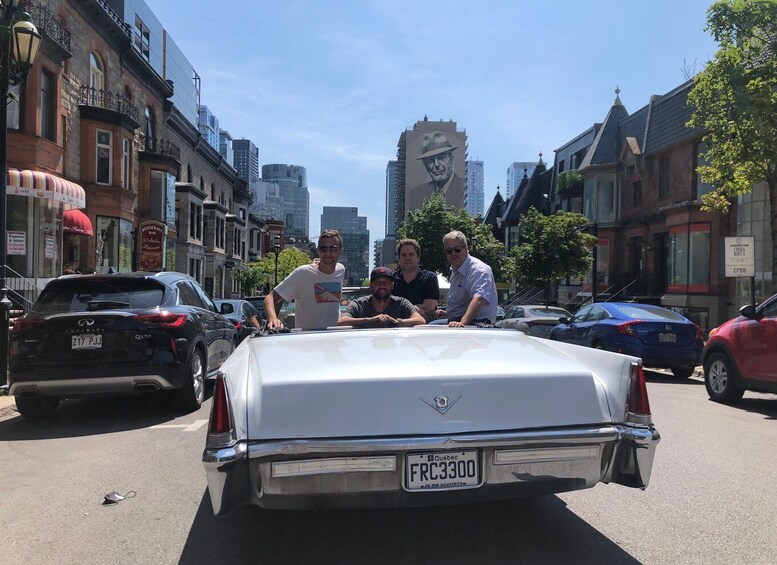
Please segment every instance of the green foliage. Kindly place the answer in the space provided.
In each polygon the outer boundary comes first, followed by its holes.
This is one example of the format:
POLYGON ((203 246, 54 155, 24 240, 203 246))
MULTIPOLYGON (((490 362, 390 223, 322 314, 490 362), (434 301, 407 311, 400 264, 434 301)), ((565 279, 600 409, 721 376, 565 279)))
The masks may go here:
POLYGON ((721 0, 713 4, 707 11, 707 28, 720 45, 715 57, 694 79, 694 86, 689 95, 689 102, 695 109, 688 126, 705 130, 704 139, 708 147, 707 158, 709 165, 698 168, 701 179, 714 187, 714 191, 703 197, 703 209, 728 211, 732 199, 741 194, 750 192, 754 183, 765 180, 770 184, 770 192, 777 190, 777 0, 721 0))
MULTIPOLYGON (((232 271, 232 278, 239 281, 244 295, 249 295, 268 284, 272 284, 275 273, 275 253, 269 253, 255 262, 246 263, 241 267, 232 271)), ((282 250, 278 256, 278 283, 298 267, 310 263, 310 258, 306 253, 296 248, 291 247, 282 250)))
POLYGON ((520 224, 521 228, 522 244, 510 251, 515 261, 515 277, 520 285, 534 285, 564 278, 583 276, 591 270, 591 251, 596 243, 596 237, 580 230, 589 222, 586 217, 579 213, 559 212, 547 217, 532 207, 521 219, 520 224))
POLYGON ((579 173, 577 169, 570 169, 559 174, 557 182, 557 189, 559 192, 563 192, 575 186, 583 183, 582 175, 579 173))
POLYGON ((436 193, 429 196, 418 210, 409 213, 407 219, 398 227, 397 239, 412 238, 419 242, 421 249, 421 261, 424 269, 447 274, 450 268, 444 254, 442 239, 444 235, 453 230, 459 230, 467 236, 470 253, 490 265, 497 280, 504 280, 509 277, 513 269, 513 262, 511 258, 504 255, 504 247, 494 236, 490 227, 481 223, 479 216, 472 216, 464 209, 454 211, 448 207, 442 194, 436 193))

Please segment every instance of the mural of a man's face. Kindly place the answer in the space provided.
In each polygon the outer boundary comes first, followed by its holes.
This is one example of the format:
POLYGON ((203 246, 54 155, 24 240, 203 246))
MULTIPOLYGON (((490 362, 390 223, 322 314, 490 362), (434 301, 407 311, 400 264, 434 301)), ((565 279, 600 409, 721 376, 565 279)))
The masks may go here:
POLYGON ((435 183, 441 188, 446 183, 453 173, 453 165, 454 159, 452 151, 447 151, 436 155, 428 157, 423 159, 423 164, 435 183))

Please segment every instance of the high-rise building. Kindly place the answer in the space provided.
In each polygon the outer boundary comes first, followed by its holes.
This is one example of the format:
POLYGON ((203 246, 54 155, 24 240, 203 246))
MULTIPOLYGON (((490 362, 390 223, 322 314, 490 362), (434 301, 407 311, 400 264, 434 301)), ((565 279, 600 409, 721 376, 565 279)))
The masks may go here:
POLYGON ((418 208, 426 197, 436 191, 443 191, 448 205, 459 210, 465 207, 467 140, 467 132, 458 130, 456 121, 431 121, 425 116, 423 120, 415 123, 411 129, 407 129, 401 133, 397 146, 397 208, 395 217, 397 225, 404 220, 405 214, 418 208), (426 167, 431 165, 428 159, 436 157, 437 167, 442 163, 446 174, 432 176, 426 167), (436 182, 446 183, 439 187, 436 182))
POLYGON ((466 206, 467 212, 472 215, 479 215, 482 217, 484 213, 484 166, 483 161, 475 160, 471 160, 467 162, 467 175, 466 206))
POLYGON ((219 130, 219 122, 215 115, 211 112, 207 106, 201 105, 199 109, 199 117, 198 128, 200 132, 209 144, 218 151, 220 149, 219 130))
POLYGON ((250 208, 250 212, 262 220, 274 220, 281 221, 282 213, 282 201, 280 195, 280 189, 277 183, 273 182, 260 181, 256 183, 255 191, 251 194, 253 202, 250 208))
POLYGON ((507 169, 505 192, 506 197, 510 197, 513 196, 520 185, 524 175, 530 178, 537 164, 536 160, 535 162, 513 162, 507 169))
POLYGON ((383 239, 376 239, 374 246, 374 266, 386 266, 396 270, 398 264, 398 260, 396 254, 396 240, 395 236, 390 236, 383 239))
POLYGON ((346 267, 344 286, 361 286, 364 280, 368 278, 370 254, 370 241, 366 216, 358 216, 358 207, 342 207, 324 206, 321 218, 321 229, 338 229, 343 239, 343 252, 339 261, 346 267))
MULTIPOLYGON (((224 158, 227 163, 234 167, 235 167, 233 144, 233 139, 227 130, 219 129, 219 152, 224 158)), ((257 176, 258 178, 258 171, 257 176)))
POLYGON ((385 228, 385 235, 392 236, 396 234, 397 224, 397 175, 398 161, 388 161, 386 169, 386 205, 385 228))
POLYGON ((259 181, 260 177, 259 166, 259 151, 252 141, 247 139, 242 138, 231 141, 234 154, 234 166, 239 176, 251 184, 259 181))
POLYGON ((309 202, 310 198, 307 184, 305 167, 296 165, 278 164, 267 164, 262 167, 262 181, 277 183, 280 190, 280 197, 282 201, 282 220, 285 226, 285 235, 309 237, 309 202))

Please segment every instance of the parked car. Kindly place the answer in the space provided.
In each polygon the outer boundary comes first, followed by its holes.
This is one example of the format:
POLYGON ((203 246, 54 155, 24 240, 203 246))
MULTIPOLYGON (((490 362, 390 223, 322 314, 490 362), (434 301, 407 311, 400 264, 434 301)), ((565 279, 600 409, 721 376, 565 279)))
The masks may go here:
POLYGON ((497 306, 496 322, 497 321, 501 320, 505 317, 506 313, 505 309, 501 306, 497 306))
POLYGON ((699 326, 676 312, 655 305, 634 303, 605 302, 592 304, 582 308, 571 318, 551 329, 550 339, 641 357, 647 367, 669 368, 677 378, 689 378, 700 363, 704 339, 703 332, 699 326))
POLYGON ((170 391, 179 407, 194 410, 203 403, 205 379, 213 375, 234 349, 236 342, 236 329, 231 322, 219 314, 213 302, 194 279, 177 272, 65 275, 48 283, 29 312, 15 321, 10 338, 9 384, 19 412, 26 417, 40 417, 54 412, 62 398, 96 395, 116 395, 155 391, 170 391))
POLYGON ((221 314, 229 320, 235 325, 237 332, 237 342, 238 344, 255 331, 261 328, 262 324, 262 318, 260 313, 247 300, 239 299, 227 299, 223 300, 216 300, 215 304, 221 314))
POLYGON ((495 324, 497 327, 517 329, 536 337, 548 338, 553 327, 557 326, 561 318, 571 318, 573 314, 562 308, 543 305, 521 305, 510 308, 502 319, 495 324))
POLYGON ((727 321, 711 331, 703 352, 703 359, 705 383, 710 398, 715 401, 725 403, 733 403, 741 399, 746 390, 777 393, 777 293, 759 306, 747 305, 740 309, 740 316, 727 321))
POLYGON ((241 298, 246 301, 255 309, 259 312, 261 319, 266 321, 266 316, 264 303, 265 295, 259 295, 255 296, 251 296, 241 298))
POLYGON ((203 459, 213 509, 217 515, 237 506, 250 504, 268 508, 415 506, 519 497, 584 489, 604 481, 642 489, 648 484, 659 434, 653 426, 642 366, 636 357, 582 348, 493 328, 450 328, 443 326, 421 326, 403 329, 355 329, 264 334, 243 343, 224 365, 216 383, 203 459))

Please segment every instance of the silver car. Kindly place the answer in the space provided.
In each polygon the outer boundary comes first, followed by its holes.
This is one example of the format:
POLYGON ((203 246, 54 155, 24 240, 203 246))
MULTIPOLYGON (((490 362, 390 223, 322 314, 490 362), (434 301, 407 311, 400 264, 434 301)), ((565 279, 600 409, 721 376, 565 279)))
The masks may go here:
POLYGON ((400 329, 342 330, 265 335, 244 341, 223 366, 215 388, 203 461, 213 508, 217 515, 239 505, 281 508, 413 506, 512 498, 590 488, 603 481, 644 489, 648 484, 659 434, 653 426, 642 367, 638 358, 529 337, 521 333, 497 329, 422 326, 400 329))
POLYGON ((518 329, 529 335, 537 337, 549 338, 551 329, 559 323, 561 318, 571 318, 572 314, 563 308, 540 305, 521 305, 512 307, 507 311, 503 319, 496 322, 495 326, 505 328, 518 329))

